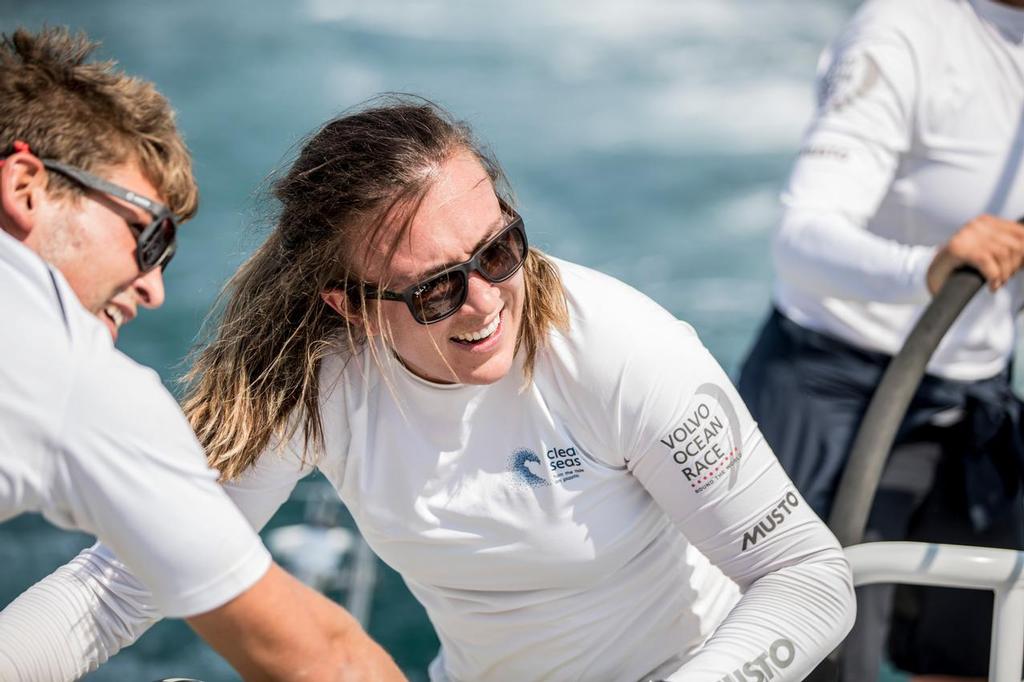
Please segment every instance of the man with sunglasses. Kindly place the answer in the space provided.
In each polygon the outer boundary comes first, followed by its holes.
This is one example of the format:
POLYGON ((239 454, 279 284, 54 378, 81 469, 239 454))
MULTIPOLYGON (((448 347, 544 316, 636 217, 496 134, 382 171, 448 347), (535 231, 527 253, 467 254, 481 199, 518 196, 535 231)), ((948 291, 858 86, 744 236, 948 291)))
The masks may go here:
MULTIPOLYGON (((88 231, 66 232, 61 224, 51 233, 45 228, 26 235, 25 243, 61 270, 84 306, 107 325, 115 342, 120 326, 134 318, 139 304, 148 308, 160 307, 164 299, 162 275, 176 248, 176 218, 168 208, 144 195, 70 165, 51 159, 38 159, 45 170, 66 178, 82 190, 93 192, 102 210, 81 212, 80 217, 97 217, 105 222, 122 223, 129 227, 128 236, 133 240, 129 246, 121 229, 100 229, 93 233, 88 231), (117 257, 117 279, 107 279, 108 272, 113 273, 113 266, 107 267, 112 255, 121 256, 121 251, 130 248, 134 253, 135 272, 124 257, 117 257), (76 251, 68 248, 68 240, 73 237, 88 250, 89 258, 80 258, 76 251), (117 250, 118 242, 124 242, 122 250, 117 250)), ((148 181, 135 170, 120 169, 114 172, 124 184, 153 191, 148 181)), ((11 146, 12 155, 31 151, 27 142, 16 139, 11 146)))
MULTIPOLYGON (((7 321, 0 341, 0 521, 24 512, 37 512, 58 526, 94 533, 114 551, 90 558, 117 567, 122 559, 152 594, 151 614, 183 617, 248 679, 402 679, 400 670, 344 610, 303 586, 274 565, 252 529, 220 488, 186 420, 155 374, 131 362, 111 346, 119 326, 134 317, 138 305, 155 309, 164 301, 162 273, 174 251, 177 220, 195 213, 196 192, 188 155, 167 104, 150 83, 125 76, 108 65, 84 62, 95 45, 58 28, 34 34, 21 30, 0 39, 0 296, 0 312, 7 321)), ((25 594, 0 614, 0 680, 73 680, 103 662, 102 647, 76 659, 43 649, 27 615, 61 622, 71 597, 58 588, 43 599, 25 594)), ((73 637, 116 641, 121 632, 78 620, 71 627, 73 637)), ((78 560, 59 570, 71 579, 84 568, 78 560)))

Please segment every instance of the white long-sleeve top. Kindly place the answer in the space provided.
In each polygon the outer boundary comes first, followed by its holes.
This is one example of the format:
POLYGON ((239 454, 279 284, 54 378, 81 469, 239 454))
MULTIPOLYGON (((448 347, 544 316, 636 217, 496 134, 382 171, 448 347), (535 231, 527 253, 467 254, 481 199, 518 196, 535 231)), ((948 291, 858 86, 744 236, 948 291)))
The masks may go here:
MULTIPOLYGON (((1024 11, 987 0, 868 0, 836 42, 823 54, 819 71, 819 109, 806 134, 799 157, 783 196, 784 214, 774 242, 775 304, 785 315, 801 325, 837 337, 860 347, 892 354, 898 350, 929 299, 924 276, 937 248, 973 217, 986 213, 1017 221, 1024 212, 1024 11)), ((1024 302, 1020 275, 996 293, 983 290, 959 318, 933 356, 928 372, 954 380, 974 380, 992 377, 1005 367, 1014 345, 1014 316, 1024 302)))
MULTIPOLYGON (((380 368, 366 352, 348 361, 341 354, 323 364, 320 405, 325 443, 316 463, 347 505, 370 546, 404 578, 434 624, 443 648, 430 670, 432 680, 635 680, 664 678, 691 681, 801 680, 836 644, 852 624, 854 605, 848 565, 834 538, 792 487, 726 376, 689 327, 628 286, 580 266, 557 261, 568 292, 572 331, 554 334, 538 356, 534 381, 525 387, 520 364, 502 380, 488 386, 440 385, 417 378, 395 360, 380 368)), ((89 608, 75 619, 102 634, 103 645, 84 655, 107 657, 111 640, 129 641, 148 624, 144 602, 119 563, 101 548, 87 553, 66 573, 43 581, 89 608), (130 624, 128 637, 110 635, 113 621, 130 624)), ((273 448, 227 490, 255 527, 262 527, 312 465, 302 464, 300 445, 273 448)))

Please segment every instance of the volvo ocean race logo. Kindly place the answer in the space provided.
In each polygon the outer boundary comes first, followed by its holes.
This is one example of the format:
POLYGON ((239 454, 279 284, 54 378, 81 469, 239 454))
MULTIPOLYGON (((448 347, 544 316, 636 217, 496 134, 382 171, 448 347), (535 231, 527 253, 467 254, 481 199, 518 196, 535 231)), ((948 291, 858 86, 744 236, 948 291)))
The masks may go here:
POLYGON ((535 473, 543 471, 543 464, 539 456, 529 449, 522 448, 515 451, 509 459, 508 468, 517 484, 527 486, 532 488, 549 485, 548 481, 535 473))
POLYGON ((741 552, 757 544, 757 542, 773 532, 779 526, 792 514, 794 509, 800 504, 799 496, 791 490, 765 513, 764 517, 743 535, 741 552))
POLYGON ((660 443, 666 448, 682 477, 694 493, 702 493, 728 477, 729 473, 740 463, 743 455, 739 441, 741 436, 738 415, 727 394, 717 385, 709 383, 700 386, 695 393, 695 400, 680 417, 674 427, 660 439, 660 443))
POLYGON ((767 650, 755 658, 745 663, 731 673, 721 678, 718 682, 765 682, 775 679, 780 671, 790 666, 795 658, 795 647, 791 639, 781 638, 771 644, 767 650))

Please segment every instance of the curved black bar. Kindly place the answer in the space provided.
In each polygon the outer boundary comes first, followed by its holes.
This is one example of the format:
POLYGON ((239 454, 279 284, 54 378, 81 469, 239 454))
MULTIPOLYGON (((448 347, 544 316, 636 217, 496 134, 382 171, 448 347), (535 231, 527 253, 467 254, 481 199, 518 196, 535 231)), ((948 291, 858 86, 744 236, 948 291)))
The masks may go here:
POLYGON ((890 362, 871 400, 856 436, 838 488, 828 523, 843 547, 861 543, 879 481, 899 427, 924 374, 927 363, 938 344, 962 310, 985 282, 978 270, 963 266, 954 271, 922 315, 899 352, 890 362))
MULTIPOLYGON (((938 344, 963 309, 984 283, 984 278, 972 267, 962 267, 954 271, 924 312, 901 349, 890 362, 871 400, 854 440, 850 455, 840 481, 828 522, 830 528, 844 547, 861 543, 880 478, 900 425, 924 374, 927 363, 938 344)), ((837 682, 840 678, 840 661, 842 644, 812 671, 806 679, 810 682, 837 682)))

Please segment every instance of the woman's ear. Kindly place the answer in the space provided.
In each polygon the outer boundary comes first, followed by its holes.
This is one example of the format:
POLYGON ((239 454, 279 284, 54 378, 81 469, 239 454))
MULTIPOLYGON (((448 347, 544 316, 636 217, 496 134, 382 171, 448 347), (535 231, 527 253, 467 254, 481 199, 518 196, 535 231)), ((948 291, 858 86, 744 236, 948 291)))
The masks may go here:
POLYGON ((339 288, 322 291, 320 295, 324 302, 344 319, 350 326, 363 330, 368 336, 376 334, 376 327, 369 315, 366 315, 344 290, 339 288))

